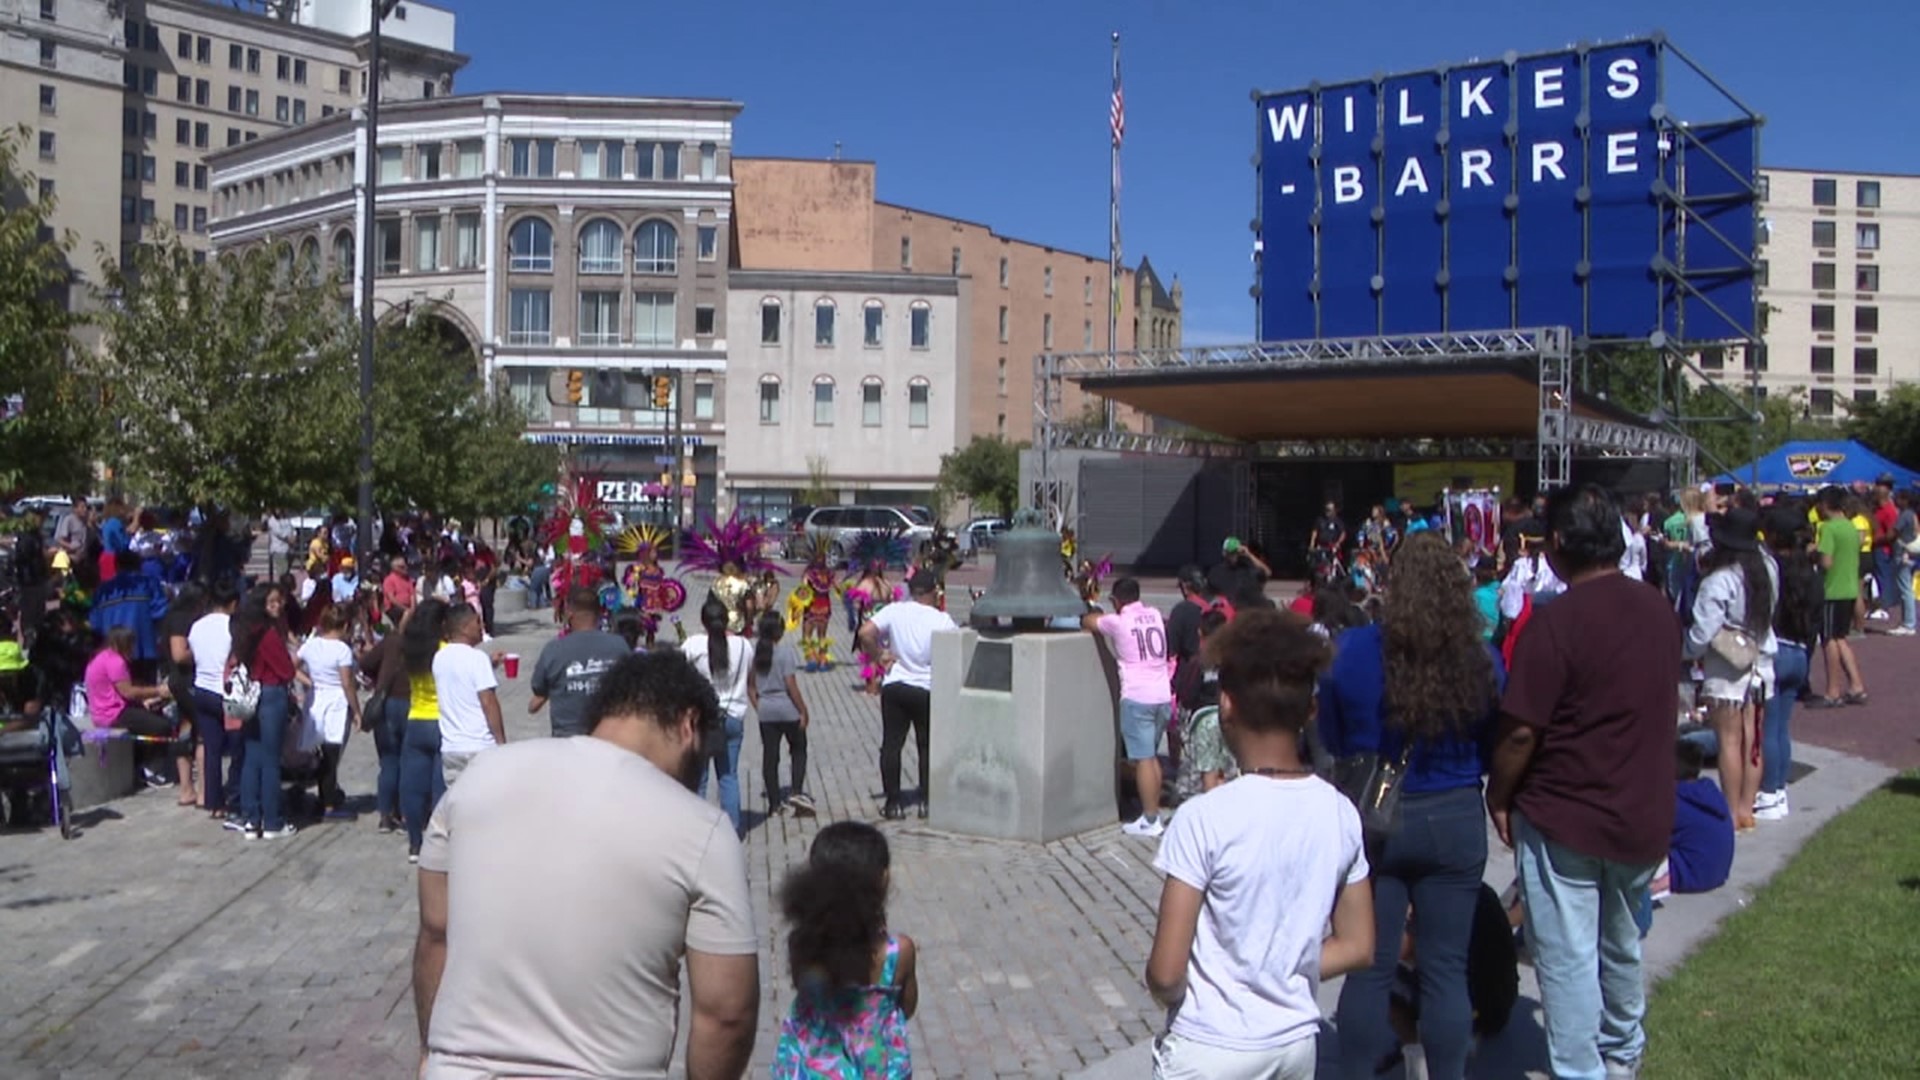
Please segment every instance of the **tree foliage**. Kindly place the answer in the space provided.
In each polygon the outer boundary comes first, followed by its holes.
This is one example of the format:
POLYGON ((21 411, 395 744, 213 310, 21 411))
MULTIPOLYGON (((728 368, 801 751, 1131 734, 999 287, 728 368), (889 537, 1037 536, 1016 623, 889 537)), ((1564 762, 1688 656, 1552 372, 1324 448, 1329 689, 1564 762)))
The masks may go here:
POLYGON ((70 309, 72 275, 68 257, 72 242, 70 234, 47 235, 55 206, 52 197, 37 197, 37 179, 19 168, 19 149, 29 137, 26 127, 0 131, 0 359, 0 418, 0 448, 0 491, 65 492, 85 484, 100 419, 96 388, 75 365, 82 359, 72 333, 82 322, 70 309))
POLYGON ((1671 426, 1694 438, 1699 447, 1703 471, 1714 472, 1734 468, 1798 439, 1831 437, 1832 427, 1805 417, 1805 402, 1798 393, 1753 400, 1750 387, 1738 381, 1722 380, 1710 386, 1677 360, 1650 349, 1613 350, 1592 358, 1583 377, 1585 392, 1642 417, 1665 417, 1671 426))
POLYGON ((944 491, 967 498, 977 506, 983 506, 999 516, 1010 516, 1019 503, 1019 454, 1023 444, 1010 443, 1000 436, 975 436, 966 446, 942 457, 939 486, 944 491))
POLYGON ((1909 467, 1920 467, 1920 385, 1905 383, 1896 386, 1885 396, 1870 402, 1855 404, 1845 427, 1845 432, 1896 463, 1909 467))

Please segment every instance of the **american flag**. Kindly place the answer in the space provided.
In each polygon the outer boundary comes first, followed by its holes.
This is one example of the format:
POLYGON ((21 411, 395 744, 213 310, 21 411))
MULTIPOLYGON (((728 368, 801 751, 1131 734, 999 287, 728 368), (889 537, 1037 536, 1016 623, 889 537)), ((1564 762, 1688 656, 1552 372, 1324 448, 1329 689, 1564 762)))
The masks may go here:
POLYGON ((1113 144, 1118 147, 1123 142, 1125 129, 1125 110, 1123 90, 1117 66, 1116 65, 1113 87, 1110 100, 1110 131, 1113 144))

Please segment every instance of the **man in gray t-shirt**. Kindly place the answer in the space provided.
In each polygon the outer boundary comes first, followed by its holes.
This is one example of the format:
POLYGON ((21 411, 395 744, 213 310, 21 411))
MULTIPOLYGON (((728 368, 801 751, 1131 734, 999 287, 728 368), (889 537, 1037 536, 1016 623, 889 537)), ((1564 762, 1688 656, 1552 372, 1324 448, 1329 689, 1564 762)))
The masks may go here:
POLYGON ((551 701, 553 737, 587 734, 587 706, 604 673, 632 653, 621 637, 598 629, 602 611, 596 591, 585 587, 572 589, 568 596, 568 633, 546 644, 531 672, 529 714, 536 714, 551 701))

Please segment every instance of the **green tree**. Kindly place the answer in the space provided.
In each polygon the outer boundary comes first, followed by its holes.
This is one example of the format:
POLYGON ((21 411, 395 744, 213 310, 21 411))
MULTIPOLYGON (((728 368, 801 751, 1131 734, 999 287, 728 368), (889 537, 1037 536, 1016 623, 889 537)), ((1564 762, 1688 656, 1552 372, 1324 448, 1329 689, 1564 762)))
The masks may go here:
POLYGON ((964 448, 942 456, 938 487, 947 492, 966 498, 977 506, 983 506, 1000 516, 1010 516, 1019 502, 1019 452, 1025 444, 1010 443, 1000 436, 975 436, 964 448))
POLYGON ((1920 385, 1904 383, 1894 387, 1890 393, 1872 402, 1855 404, 1844 429, 1847 435, 1862 442, 1889 459, 1908 467, 1920 466, 1920 385))
POLYGON ((38 197, 36 178, 19 168, 18 151, 29 135, 26 127, 0 131, 0 358, 0 479, 0 491, 65 492, 86 481, 101 418, 96 388, 75 368, 78 353, 73 332, 82 322, 70 309, 72 275, 68 255, 73 240, 69 234, 53 234, 49 225, 55 206, 52 196, 38 197))
POLYGON ((248 510, 270 505, 319 505, 339 492, 341 476, 350 475, 358 436, 353 327, 336 288, 326 287, 310 269, 295 267, 290 247, 252 248, 198 264, 175 237, 137 249, 131 266, 102 262, 106 291, 101 319, 109 347, 102 361, 104 379, 115 391, 113 412, 122 425, 109 454, 134 490, 146 498, 215 502, 248 510))

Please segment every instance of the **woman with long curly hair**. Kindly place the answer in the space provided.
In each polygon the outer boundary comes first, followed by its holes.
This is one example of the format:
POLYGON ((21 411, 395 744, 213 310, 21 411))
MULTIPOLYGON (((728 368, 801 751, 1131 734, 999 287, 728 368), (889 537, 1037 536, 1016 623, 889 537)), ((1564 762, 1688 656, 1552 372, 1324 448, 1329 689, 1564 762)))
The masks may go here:
POLYGON ((1467 977, 1468 948, 1488 850, 1481 780, 1505 671, 1486 640, 1470 571, 1439 535, 1427 532, 1408 536, 1394 555, 1393 582, 1378 623, 1349 630, 1337 639, 1335 660, 1321 684, 1317 724, 1324 744, 1337 757, 1367 754, 1404 765, 1398 827, 1368 853, 1373 866, 1376 933, 1373 965, 1348 976, 1340 997, 1337 1019, 1343 1066, 1348 1076, 1368 1078, 1398 1047, 1389 1019, 1389 998, 1411 906, 1419 985, 1419 1031, 1434 1080, 1457 1080, 1464 1075, 1473 1024, 1467 977))

